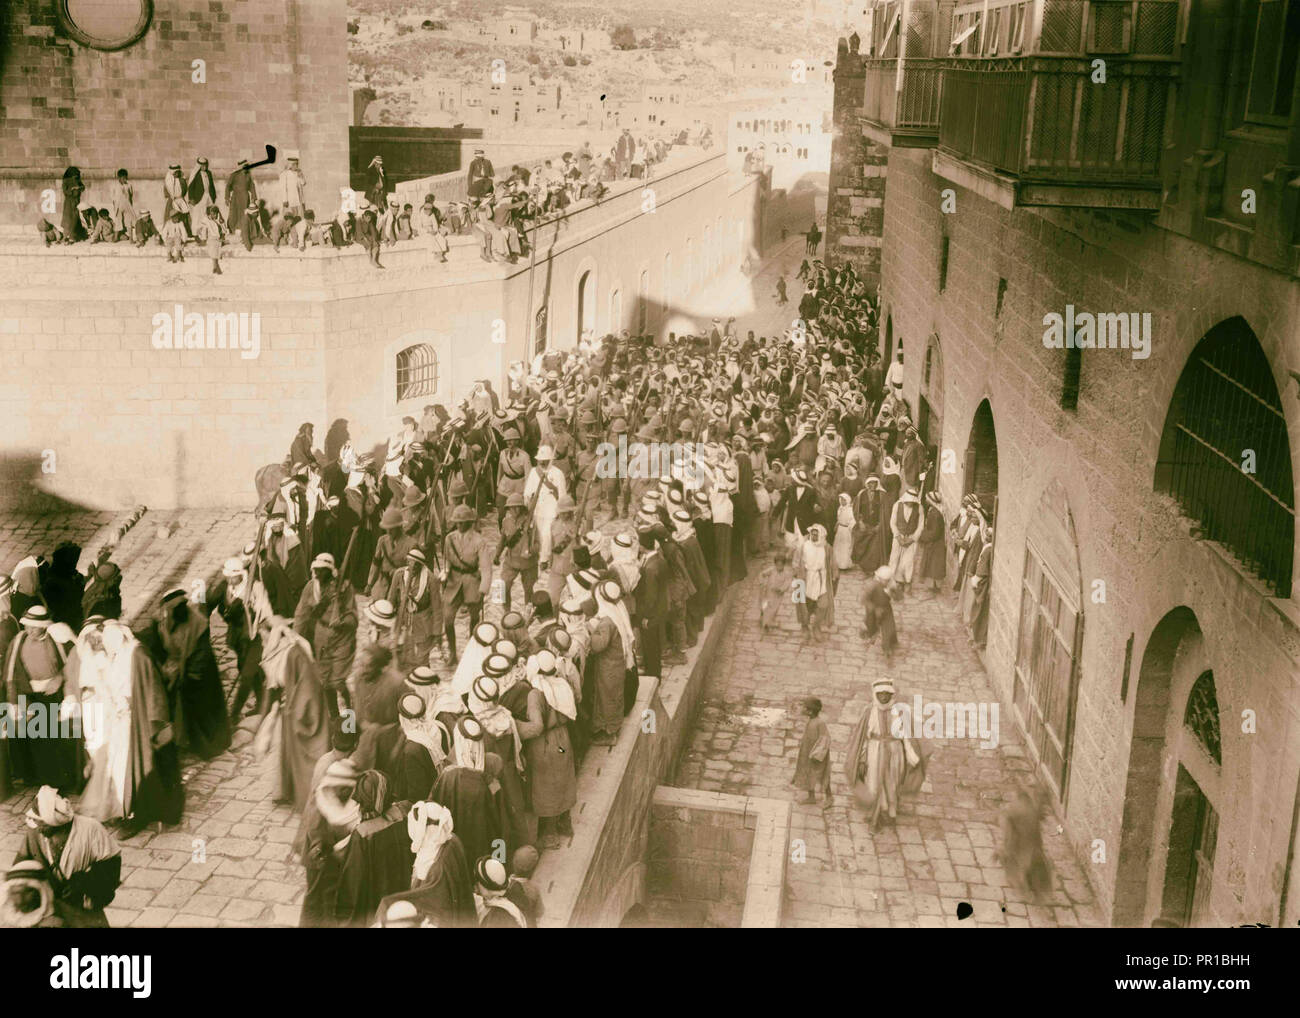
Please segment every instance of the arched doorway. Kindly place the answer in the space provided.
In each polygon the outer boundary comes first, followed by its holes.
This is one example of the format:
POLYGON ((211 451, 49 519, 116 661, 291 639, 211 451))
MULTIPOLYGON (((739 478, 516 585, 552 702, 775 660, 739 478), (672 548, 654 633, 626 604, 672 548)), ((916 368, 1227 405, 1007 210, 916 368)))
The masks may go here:
POLYGON ((929 447, 936 462, 938 461, 937 450, 942 441, 942 416, 944 385, 943 380, 943 370, 938 333, 932 333, 927 344, 922 370, 917 427, 923 442, 929 447))
POLYGON ((1282 598, 1290 597, 1295 543, 1295 497, 1286 417, 1269 362, 1253 331, 1242 317, 1233 317, 1214 326, 1196 346, 1178 380, 1168 410, 1155 471, 1154 488, 1175 498, 1182 512, 1197 522, 1200 537, 1220 543, 1282 598))
POLYGON ((1189 607, 1181 606, 1168 613, 1154 629, 1143 654, 1137 688, 1125 796, 1113 918, 1115 926, 1145 926, 1157 918, 1164 926, 1217 926, 1212 900, 1219 816, 1224 806, 1221 775, 1223 752, 1218 695, 1198 620, 1189 607))
POLYGON ((986 398, 979 405, 974 416, 965 457, 964 482, 964 493, 974 493, 979 497, 986 513, 990 518, 995 514, 998 494, 998 455, 996 435, 990 403, 986 398))
POLYGON ((596 320, 595 281, 595 270, 588 270, 580 276, 577 286, 577 331, 576 342, 594 336, 596 320))

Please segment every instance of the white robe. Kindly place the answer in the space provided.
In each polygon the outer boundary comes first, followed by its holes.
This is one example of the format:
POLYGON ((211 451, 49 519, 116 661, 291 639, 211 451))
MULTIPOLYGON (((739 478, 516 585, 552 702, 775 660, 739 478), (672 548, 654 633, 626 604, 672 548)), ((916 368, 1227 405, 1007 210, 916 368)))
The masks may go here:
POLYGON ((545 476, 555 487, 557 494, 542 486, 542 468, 536 466, 529 472, 524 491, 524 497, 526 504, 537 494, 533 517, 538 529, 539 543, 539 566, 547 566, 551 558, 551 535, 552 525, 556 517, 559 498, 566 494, 566 483, 563 473, 553 465, 546 468, 545 476))

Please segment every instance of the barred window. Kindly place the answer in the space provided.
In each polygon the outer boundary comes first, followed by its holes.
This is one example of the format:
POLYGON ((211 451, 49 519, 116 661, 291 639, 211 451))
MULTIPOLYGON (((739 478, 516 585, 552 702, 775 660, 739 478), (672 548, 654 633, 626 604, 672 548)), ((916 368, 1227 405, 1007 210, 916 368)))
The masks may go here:
POLYGON ((399 352, 396 359, 396 398, 398 402, 412 398, 434 395, 438 387, 438 366, 437 357, 433 347, 428 344, 417 344, 399 352))
POLYGON ((1213 673, 1207 670, 1197 678, 1190 693, 1184 717, 1184 724, 1192 732, 1214 762, 1221 765, 1221 736, 1218 706, 1213 673))
POLYGON ((1172 495, 1183 512, 1199 524, 1199 536, 1223 545, 1279 597, 1290 597, 1295 533, 1294 492, 1287 423, 1268 360, 1248 324, 1239 316, 1215 326, 1196 346, 1177 383, 1167 415, 1155 472, 1154 489, 1172 495))

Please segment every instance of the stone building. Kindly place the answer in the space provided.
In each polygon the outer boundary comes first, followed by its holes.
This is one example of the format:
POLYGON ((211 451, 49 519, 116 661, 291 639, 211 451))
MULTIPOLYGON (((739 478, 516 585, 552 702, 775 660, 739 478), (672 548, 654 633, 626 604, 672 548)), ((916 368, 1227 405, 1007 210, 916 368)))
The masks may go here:
MULTIPOLYGON (((1295 924, 1300 916, 1300 875, 1295 864, 1300 777, 1300 607, 1296 603, 1295 480, 1300 470, 1300 288, 1297 284, 1300 111, 1296 73, 1300 20, 1295 4, 1211 0, 1112 2, 909 2, 879 5, 864 57, 841 47, 837 83, 861 80, 862 161, 848 138, 838 138, 832 174, 832 221, 854 191, 842 182, 881 156, 881 344, 887 355, 905 347, 906 394, 941 462, 940 486, 950 517, 964 492, 977 492, 994 515, 995 535, 986 666, 1115 925, 1295 924)), ((847 99, 837 94, 837 126, 849 123, 847 99)))
MULTIPOLYGON (((88 188, 85 201, 108 206, 107 189, 120 167, 128 170, 137 195, 155 199, 170 163, 179 163, 188 179, 199 155, 208 158, 215 179, 222 184, 241 157, 264 159, 266 145, 301 152, 310 205, 337 204, 338 188, 346 185, 351 100, 347 87, 346 1, 338 0, 128 0, 111 4, 26 3, 0 7, 0 146, 6 166, 0 174, 0 232, 35 236, 33 225, 42 216, 58 221, 59 183, 67 166, 77 165, 88 188)), ((257 180, 274 180, 284 165, 255 169, 257 180)))
MULTIPOLYGON (((0 412, 8 423, 0 435, 0 508, 249 507, 257 468, 281 459, 301 422, 315 421, 318 436, 342 420, 358 448, 370 451, 428 404, 456 405, 483 378, 501 392, 510 361, 622 329, 656 334, 685 319, 702 327, 708 318, 695 303, 708 286, 762 250, 765 186, 753 176, 729 171, 723 149, 676 148, 646 188, 640 180, 617 181, 599 204, 580 202, 532 232, 536 258, 486 264, 472 235, 453 237, 447 265, 414 240, 383 251, 384 271, 370 267, 361 247, 288 249, 226 247, 222 276, 191 246, 183 264, 169 264, 159 246, 108 244, 43 247, 33 227, 43 188, 59 180, 67 163, 81 166, 95 204, 107 204, 96 190, 123 165, 136 183, 136 204, 162 218, 161 170, 206 153, 220 187, 236 153, 263 141, 300 151, 311 204, 321 220, 334 216, 348 182, 348 97, 345 6, 341 0, 157 0, 124 27, 106 14, 91 36, 34 4, 8 16, 0 136, 15 165, 1 174, 3 223, 20 229, 0 239, 0 412), (207 86, 189 85, 192 59, 206 59, 207 86), (22 76, 36 66, 50 86, 22 76)), ((570 145, 551 140, 547 155, 570 145)), ((279 169, 257 171, 260 183, 279 169)))

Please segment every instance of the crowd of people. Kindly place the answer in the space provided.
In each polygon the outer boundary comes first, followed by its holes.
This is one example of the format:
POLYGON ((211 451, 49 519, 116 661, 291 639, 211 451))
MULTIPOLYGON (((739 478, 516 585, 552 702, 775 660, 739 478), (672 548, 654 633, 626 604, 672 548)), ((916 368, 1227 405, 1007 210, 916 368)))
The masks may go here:
MULTIPOLYGON (((250 251, 257 245, 294 248, 362 246, 374 266, 382 269, 380 250, 406 240, 426 244, 442 263, 448 260, 449 236, 473 234, 479 241, 482 260, 514 262, 529 251, 527 233, 534 226, 582 201, 600 202, 612 183, 628 179, 649 180, 674 146, 688 144, 687 131, 636 136, 626 127, 607 152, 593 151, 590 142, 560 157, 514 166, 500 176, 479 148, 466 171, 466 198, 438 203, 433 194, 426 194, 420 206, 399 200, 379 154, 368 164, 364 193, 342 188, 338 207, 327 219, 306 205, 306 179, 296 149, 285 152, 286 168, 260 191, 251 170, 260 164, 242 158, 219 190, 206 158, 200 156, 187 179, 179 163, 171 165, 163 179, 159 222, 137 194, 128 170, 120 168, 108 188, 108 205, 98 208, 84 199, 89 189, 78 166, 68 166, 61 181, 62 205, 57 224, 41 216, 35 225, 46 246, 84 242, 163 246, 169 262, 182 263, 191 246, 211 261, 212 272, 220 275, 223 246, 237 242, 250 251)), ((708 135, 694 140, 707 147, 708 135)))
MULTIPOLYGON (((639 678, 683 661, 729 588, 763 558, 757 581, 764 630, 792 611, 806 641, 818 641, 837 626, 836 598, 846 569, 865 574, 861 635, 880 646, 883 666, 844 760, 844 774, 874 828, 894 818, 900 795, 919 786, 925 759, 887 724, 896 696, 889 666, 900 644, 893 604, 909 596, 933 596, 945 582, 951 552, 960 607, 977 643, 986 634, 992 525, 989 508, 969 494, 949 522, 935 481, 935 448, 923 443, 902 390, 902 350, 887 368, 877 355, 875 302, 850 265, 829 270, 816 258, 800 266, 802 320, 780 337, 738 336, 731 320, 687 337, 612 336, 510 365, 502 395, 485 379, 453 410, 433 404, 367 453, 338 421, 318 445, 313 424, 302 424, 284 460, 258 472, 257 531, 203 593, 169 590, 146 625, 122 622, 121 572, 106 547, 83 577, 75 544, 26 559, 0 585, 0 650, 7 703, 107 719, 81 736, 0 743, 0 777, 59 797, 81 793, 78 814, 128 835, 149 822, 177 823, 184 803, 179 754, 208 758, 225 751, 245 709, 256 718, 254 748, 273 776, 274 796, 302 816, 296 848, 306 873, 303 925, 536 926, 542 901, 530 877, 540 857, 571 833, 579 766, 594 747, 615 743, 637 698, 639 678), (227 703, 212 641, 221 639, 237 674, 227 703), (615 448, 651 469, 607 470, 615 448), (462 611, 469 627, 465 646, 457 638, 462 611)), ((830 744, 814 703, 795 784, 829 803, 830 744)), ((102 920, 103 890, 90 895, 54 866, 52 896, 102 920)), ((61 804, 32 819, 43 831, 66 812, 61 804)))

